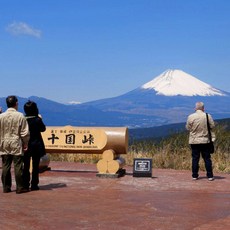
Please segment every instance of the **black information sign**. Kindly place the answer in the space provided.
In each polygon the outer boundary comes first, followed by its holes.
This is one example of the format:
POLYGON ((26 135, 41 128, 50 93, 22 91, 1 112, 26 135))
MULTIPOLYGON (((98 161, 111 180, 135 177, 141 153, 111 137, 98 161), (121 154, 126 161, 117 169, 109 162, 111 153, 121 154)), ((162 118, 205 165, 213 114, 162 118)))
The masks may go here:
POLYGON ((133 167, 133 177, 152 177, 152 159, 144 158, 134 158, 133 167))

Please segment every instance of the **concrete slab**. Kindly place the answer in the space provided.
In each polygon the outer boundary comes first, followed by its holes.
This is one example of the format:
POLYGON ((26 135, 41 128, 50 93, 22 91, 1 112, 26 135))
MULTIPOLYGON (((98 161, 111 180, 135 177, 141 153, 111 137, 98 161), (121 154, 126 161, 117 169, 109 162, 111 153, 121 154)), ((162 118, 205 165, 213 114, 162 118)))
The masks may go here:
MULTIPOLYGON (((0 224, 0 229, 5 230, 14 229, 50 229, 90 229, 122 229, 126 230, 137 229, 159 229, 157 230, 179 229, 188 230, 193 229, 202 230, 219 229, 224 230, 230 229, 230 174, 215 174, 215 180, 211 182, 207 180, 204 172, 200 172, 201 176, 199 180, 195 181, 191 180, 191 171, 184 171, 157 169, 153 169, 151 178, 132 177, 132 167, 125 167, 126 175, 118 178, 105 178, 97 177, 96 165, 61 162, 50 162, 51 170, 40 174, 40 190, 21 194, 15 194, 15 182, 13 181, 13 192, 7 194, 0 192, 0 211, 1 215, 0 224)), ((2 184, 0 188, 2 192, 2 184)))

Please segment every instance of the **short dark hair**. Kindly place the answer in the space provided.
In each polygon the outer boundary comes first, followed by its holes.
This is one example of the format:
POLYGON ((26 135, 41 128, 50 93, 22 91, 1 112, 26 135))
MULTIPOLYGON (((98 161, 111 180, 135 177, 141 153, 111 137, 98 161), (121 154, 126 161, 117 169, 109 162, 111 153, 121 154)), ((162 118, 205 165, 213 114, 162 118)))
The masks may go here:
POLYGON ((17 97, 13 95, 9 96, 6 98, 6 103, 8 108, 10 108, 15 107, 18 101, 17 97))
POLYGON ((38 116, 38 112, 39 114, 37 104, 34 102, 29 100, 29 101, 24 104, 24 109, 26 116, 38 116))

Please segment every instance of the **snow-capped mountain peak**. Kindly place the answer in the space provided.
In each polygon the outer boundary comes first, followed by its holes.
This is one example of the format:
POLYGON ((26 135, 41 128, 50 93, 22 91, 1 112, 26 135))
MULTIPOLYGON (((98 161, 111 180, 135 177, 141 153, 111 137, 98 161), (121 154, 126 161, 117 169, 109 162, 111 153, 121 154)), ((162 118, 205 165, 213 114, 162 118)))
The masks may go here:
POLYGON ((216 95, 221 96, 225 96, 225 93, 219 90, 204 82, 203 82, 189 74, 186 73, 180 70, 167 70, 152 80, 141 86, 142 89, 154 89, 157 93, 157 95, 174 96, 178 95, 187 96, 214 96, 216 95))

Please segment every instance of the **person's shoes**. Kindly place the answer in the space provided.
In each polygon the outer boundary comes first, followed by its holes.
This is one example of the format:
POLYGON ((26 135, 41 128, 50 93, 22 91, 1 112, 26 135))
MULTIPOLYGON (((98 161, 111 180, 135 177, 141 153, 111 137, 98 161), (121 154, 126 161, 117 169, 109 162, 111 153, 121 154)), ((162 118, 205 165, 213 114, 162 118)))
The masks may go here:
POLYGON ((195 180, 198 180, 198 177, 194 177, 191 179, 195 180))
POLYGON ((16 190, 16 194, 19 194, 29 192, 29 189, 25 188, 23 188, 19 190, 16 190))
POLYGON ((208 178, 208 181, 213 181, 214 179, 214 177, 210 177, 212 178, 208 178))
POLYGON ((31 186, 31 191, 35 191, 39 190, 39 188, 36 184, 36 186, 31 186))
POLYGON ((11 192, 11 189, 9 188, 6 189, 5 190, 4 188, 3 193, 7 193, 11 192))

